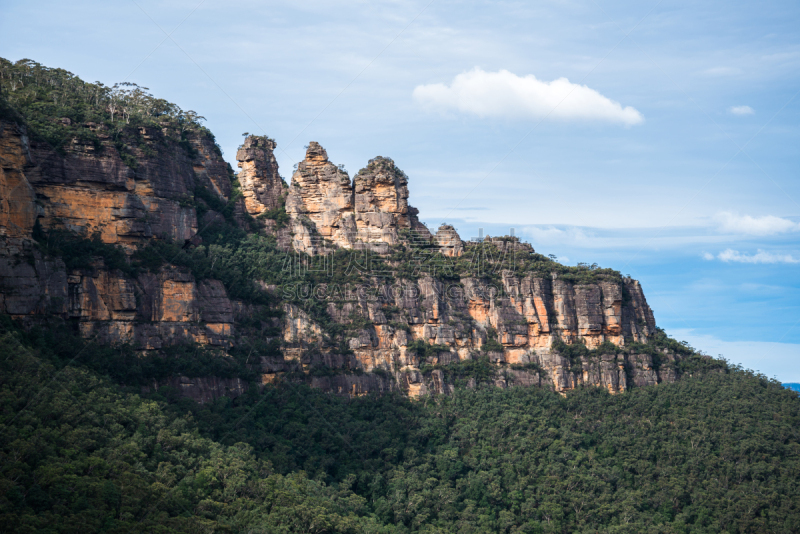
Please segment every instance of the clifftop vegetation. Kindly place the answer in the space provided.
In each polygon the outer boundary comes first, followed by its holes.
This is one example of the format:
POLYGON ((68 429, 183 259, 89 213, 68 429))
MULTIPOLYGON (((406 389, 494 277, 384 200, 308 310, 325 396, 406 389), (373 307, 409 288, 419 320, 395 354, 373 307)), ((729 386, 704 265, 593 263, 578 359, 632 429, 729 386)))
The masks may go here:
POLYGON ((23 120, 34 138, 47 143, 55 150, 63 152, 65 144, 76 138, 100 147, 100 139, 95 128, 86 127, 88 122, 104 128, 116 141, 123 131, 133 132, 136 127, 166 128, 170 137, 179 142, 185 142, 187 132, 197 132, 214 139, 213 134, 202 125, 203 117, 191 110, 185 111, 178 106, 148 93, 148 88, 129 82, 107 86, 100 82, 90 83, 63 69, 47 67, 26 58, 15 63, 0 57, 0 118, 23 120))

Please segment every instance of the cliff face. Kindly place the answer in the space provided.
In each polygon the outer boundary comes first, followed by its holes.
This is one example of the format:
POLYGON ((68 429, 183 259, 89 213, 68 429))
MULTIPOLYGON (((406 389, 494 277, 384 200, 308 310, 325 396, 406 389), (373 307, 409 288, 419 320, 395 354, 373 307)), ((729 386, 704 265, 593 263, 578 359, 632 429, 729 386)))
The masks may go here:
POLYGON ((427 232, 416 218, 417 210, 408 205, 408 177, 397 167, 391 159, 378 156, 369 162, 366 168, 359 170, 354 179, 355 203, 355 217, 359 240, 373 245, 372 249, 378 252, 388 252, 388 245, 395 245, 399 243, 398 229, 411 229, 427 232))
POLYGON ((24 173, 24 169, 30 165, 30 154, 27 137, 19 129, 16 125, 0 121, 0 235, 14 238, 29 237, 37 217, 37 206, 35 202, 35 193, 24 173))
POLYGON ((15 240, 4 238, 0 242, 0 311, 27 324, 36 324, 48 316, 74 322, 83 335, 104 343, 130 343, 142 350, 153 350, 182 343, 198 343, 221 347, 231 347, 234 330, 234 306, 221 283, 215 280, 195 281, 191 274, 178 268, 166 268, 155 274, 146 273, 132 278, 117 270, 108 269, 99 257, 91 269, 67 269, 62 260, 45 258, 29 240, 15 240))
MULTIPOLYGON (((416 283, 400 285, 376 284, 326 299, 328 313, 337 324, 348 325, 361 318, 371 324, 353 332, 346 342, 353 354, 343 357, 335 347, 325 345, 322 328, 295 306, 287 309, 284 338, 286 344, 285 357, 311 367, 354 369, 392 375, 397 386, 411 394, 420 394, 431 390, 448 391, 431 376, 424 379, 421 370, 425 365, 442 365, 477 358, 493 336, 499 344, 487 354, 497 365, 519 367, 509 370, 512 381, 547 386, 561 392, 585 384, 600 385, 614 392, 624 391, 628 385, 628 374, 636 386, 673 380, 674 355, 665 355, 663 366, 657 371, 650 356, 622 351, 576 361, 551 350, 560 339, 572 344, 580 339, 590 350, 607 342, 624 347, 627 340, 644 343, 655 331, 655 322, 638 282, 626 278, 619 284, 608 282, 578 286, 558 279, 544 279, 504 272, 500 288, 484 286, 478 279, 465 279, 447 285, 429 276, 423 277, 416 283), (416 339, 437 347, 435 355, 421 355, 413 344, 416 339)), ((330 294, 339 295, 329 287, 330 294)))
POLYGON ((318 254, 329 250, 326 241, 334 245, 348 248, 352 247, 356 239, 356 227, 353 215, 354 197, 351 182, 347 173, 329 161, 326 151, 316 142, 311 142, 307 150, 306 157, 299 165, 293 176, 286 204, 286 210, 292 220, 293 244, 295 250, 312 254, 318 254))
POLYGON ((216 152, 212 141, 197 134, 188 140, 193 156, 159 130, 142 127, 137 135, 128 133, 122 136, 123 142, 133 167, 123 162, 106 127, 89 122, 84 127, 96 133, 100 141, 99 146, 76 139, 66 147, 65 154, 59 154, 43 143, 32 142, 16 124, 4 122, 0 125, 0 144, 3 154, 3 187, 7 189, 2 200, 9 206, 3 210, 6 221, 3 226, 6 236, 29 237, 37 214, 41 225, 46 228, 59 227, 84 235, 99 233, 104 242, 130 247, 147 239, 156 238, 182 241, 192 238, 197 232, 196 212, 191 202, 197 185, 206 187, 223 200, 227 200, 231 191, 227 165, 216 152))
MULTIPOLYGON (((127 342, 143 352, 189 342, 225 350, 255 342, 280 341, 280 356, 258 355, 251 364, 267 384, 303 369, 310 384, 332 392, 349 395, 398 390, 413 396, 453 391, 447 365, 487 357, 500 370, 495 385, 537 385, 564 391, 586 384, 602 386, 612 392, 677 379, 676 354, 664 353, 654 361, 652 354, 625 347, 632 342, 647 342, 655 332, 655 321, 638 282, 623 278, 572 280, 559 275, 516 271, 483 272, 487 258, 532 256, 534 248, 511 237, 464 243, 452 226, 443 225, 433 237, 418 220, 416 210, 408 205, 408 177, 388 158, 376 157, 351 180, 347 173, 329 161, 325 149, 312 141, 288 188, 278 174, 274 140, 249 136, 237 154, 242 197, 234 214, 241 221, 246 214, 263 220, 261 231, 277 236, 279 247, 312 255, 328 255, 337 248, 367 250, 380 254, 395 275, 364 274, 357 285, 341 287, 327 281, 303 289, 290 279, 280 287, 266 287, 283 308, 281 319, 270 319, 271 335, 253 326, 268 306, 233 300, 220 280, 196 280, 189 269, 167 264, 158 270, 126 274, 95 257, 90 267, 68 268, 62 259, 47 256, 32 238, 37 219, 43 228, 62 228, 87 236, 98 232, 103 242, 122 246, 130 252, 155 239, 186 243, 185 248, 203 242, 197 228, 223 218, 203 201, 227 202, 235 192, 228 169, 210 138, 192 134, 180 145, 168 131, 146 129, 123 136, 125 163, 105 127, 87 124, 99 136, 100 146, 73 141, 62 154, 29 140, 23 128, 0 121, 0 311, 30 325, 52 316, 73 323, 83 336, 107 343, 127 342), (475 275, 437 277, 437 269, 399 273, 402 266, 387 253, 417 242, 451 261, 470 257, 479 270, 475 275), (571 356, 555 349, 561 342, 603 349, 571 356), (279 212, 285 201, 287 224, 264 216, 279 212), (324 308, 325 325, 303 310, 324 308), (198 222, 198 205, 207 215, 198 222)), ((175 377, 169 384, 202 402, 223 394, 236 396, 247 387, 241 380, 210 377, 175 377)))
POLYGON ((37 218, 43 228, 63 228, 85 236, 98 233, 103 242, 131 248, 155 238, 184 242, 196 236, 198 223, 193 201, 196 186, 204 187, 224 201, 232 194, 228 170, 210 139, 197 135, 188 138, 191 152, 173 142, 160 130, 141 129, 135 145, 128 145, 127 150, 135 159, 135 169, 124 163, 105 128, 90 123, 85 126, 95 131, 101 140, 100 147, 73 141, 62 155, 39 143, 31 142, 19 125, 0 121, 0 189, 2 208, 0 221, 0 311, 27 322, 48 314, 77 321, 81 332, 109 342, 132 342, 146 350, 188 341, 225 346, 234 326, 230 303, 219 281, 196 283, 190 274, 174 269, 132 278, 106 268, 100 258, 92 269, 68 270, 62 260, 45 257, 30 238, 37 218))

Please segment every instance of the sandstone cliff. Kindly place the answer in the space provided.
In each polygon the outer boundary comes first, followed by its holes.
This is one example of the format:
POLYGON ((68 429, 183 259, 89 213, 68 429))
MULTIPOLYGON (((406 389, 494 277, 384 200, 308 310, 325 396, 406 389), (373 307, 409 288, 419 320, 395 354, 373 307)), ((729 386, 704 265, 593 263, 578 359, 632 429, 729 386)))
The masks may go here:
POLYGON ((618 347, 644 342, 655 332, 655 322, 638 282, 631 280, 580 285, 565 281, 504 272, 500 288, 482 286, 480 280, 470 278, 448 283, 426 276, 413 283, 360 287, 356 291, 326 298, 328 315, 340 325, 354 324, 354 316, 369 323, 353 331, 346 342, 352 354, 344 355, 334 346, 325 344, 323 331, 317 323, 295 305, 287 309, 285 358, 299 361, 308 367, 321 366, 395 374, 397 384, 412 393, 416 390, 407 385, 422 381, 421 369, 426 365, 441 365, 488 356, 496 364, 526 367, 537 371, 513 370, 517 380, 548 386, 560 391, 586 384, 601 385, 613 392, 625 391, 629 373, 635 386, 671 380, 674 355, 668 355, 660 374, 648 355, 613 351, 595 360, 573 361, 551 349, 560 342, 575 343, 579 341, 591 350, 612 344, 618 347), (416 340, 421 340, 435 348, 436 355, 421 356, 416 340), (307 342, 315 343, 313 349, 308 349, 307 342))
MULTIPOLYGON (((534 385, 564 391, 583 385, 599 385, 613 392, 677 379, 677 353, 640 349, 656 332, 655 321, 638 281, 587 270, 579 276, 535 253, 531 246, 511 237, 464 242, 452 226, 443 225, 433 237, 408 204, 408 177, 388 158, 376 157, 351 180, 346 172, 329 161, 325 149, 312 141, 288 188, 279 175, 272 139, 249 136, 237 154, 242 199, 236 200, 236 183, 210 138, 193 133, 180 145, 169 131, 145 128, 124 133, 126 162, 105 126, 86 123, 100 141, 99 145, 74 140, 62 154, 29 139, 22 125, 0 121, 0 311, 28 325, 53 317, 71 323, 84 336, 103 343, 129 343, 140 351, 158 351, 175 344, 198 343, 224 351, 272 342, 281 344, 279 353, 252 350, 251 368, 262 375, 262 384, 303 376, 314 386, 345 395, 400 390, 411 396, 451 392, 455 383, 450 367, 466 362, 490 361, 498 371, 493 381, 497 386, 534 385), (36 228, 62 229, 134 251, 155 240, 199 245, 206 226, 236 224, 272 236, 286 253, 289 277, 259 281, 270 304, 231 299, 230 290, 220 280, 195 278, 190 268, 167 264, 155 270, 120 270, 97 256, 89 266, 69 267, 62 258, 49 256, 33 238, 36 228), (384 272, 353 271, 352 256, 346 270, 331 264, 340 249, 376 253, 384 272), (324 276, 307 272, 307 255, 326 257, 324 276), (221 212, 232 202, 237 204, 232 217, 221 212), (563 346, 585 347, 584 352, 564 351, 563 346), (262 228, 253 227, 245 216, 255 217, 262 228)), ((174 377, 168 384, 203 402, 222 394, 237 396, 248 386, 240 380, 209 377, 174 377)))
POLYGON ((83 235, 99 233, 103 242, 131 246, 151 238, 185 241, 197 233, 198 223, 193 202, 197 186, 208 188, 221 200, 227 201, 231 193, 231 180, 225 164, 212 141, 200 134, 189 138, 192 154, 158 130, 145 128, 125 134, 126 146, 135 168, 123 162, 106 126, 88 123, 84 127, 93 131, 101 141, 99 146, 74 139, 61 155, 43 143, 30 141, 21 127, 13 123, 0 122, 0 146, 3 170, 2 181, 4 209, 2 228, 4 235, 29 238, 37 216, 44 228, 64 228, 83 235))

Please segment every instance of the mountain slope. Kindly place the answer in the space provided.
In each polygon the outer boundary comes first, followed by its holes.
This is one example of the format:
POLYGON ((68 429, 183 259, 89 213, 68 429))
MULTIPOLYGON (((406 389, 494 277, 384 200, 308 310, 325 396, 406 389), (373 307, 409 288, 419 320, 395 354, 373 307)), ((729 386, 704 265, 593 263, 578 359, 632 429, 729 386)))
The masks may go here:
POLYGON ((540 388, 501 389, 486 385, 417 403, 395 395, 346 399, 290 383, 199 406, 166 387, 150 400, 124 390, 82 366, 83 348, 55 355, 49 347, 33 349, 26 334, 6 329, 0 337, 0 352, 9 356, 0 362, 0 521, 7 532, 431 532, 796 532, 800 527, 800 399, 776 382, 698 356, 684 361, 684 380, 614 396, 601 389, 580 389, 565 397, 540 388))

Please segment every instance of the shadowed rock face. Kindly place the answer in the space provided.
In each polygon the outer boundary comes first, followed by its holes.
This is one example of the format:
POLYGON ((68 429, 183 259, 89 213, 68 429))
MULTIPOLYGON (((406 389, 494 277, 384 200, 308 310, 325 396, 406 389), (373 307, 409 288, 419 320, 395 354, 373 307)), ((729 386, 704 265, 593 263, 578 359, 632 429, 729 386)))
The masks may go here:
POLYGON ((191 206, 196 186, 204 186, 225 201, 230 194, 231 188, 227 167, 211 140, 198 134, 190 134, 193 156, 158 129, 141 128, 127 146, 131 156, 136 161, 135 169, 123 163, 105 126, 88 123, 84 127, 95 131, 100 139, 100 148, 76 139, 66 147, 66 155, 54 152, 49 146, 29 140, 22 129, 13 123, 0 122, 0 156, 3 160, 0 187, 5 204, 0 222, 0 232, 11 237, 29 237, 37 215, 43 228, 61 227, 86 235, 98 233, 104 242, 131 247, 153 237, 183 241, 197 234, 196 210, 191 206))
POLYGON ((27 138, 23 134, 16 125, 0 121, 0 235, 11 237, 30 237, 37 215, 37 208, 35 202, 35 192, 25 176, 24 169, 30 165, 30 156, 27 138))
POLYGON ((107 269, 99 258, 91 269, 68 270, 60 259, 46 259, 30 241, 0 238, 0 311, 27 324, 34 324, 44 317, 52 316, 76 322, 81 334, 106 343, 130 343, 142 350, 152 350, 187 342, 205 344, 224 348, 231 346, 234 332, 234 304, 229 300, 223 284, 216 280, 196 281, 189 272, 175 268, 164 269, 157 274, 143 274, 133 279, 119 271, 107 269), (28 261, 18 261, 23 256, 28 261))
POLYGON ((174 269, 132 279, 117 271, 108 270, 99 258, 92 269, 67 271, 63 261, 44 257, 30 239, 36 218, 44 228, 65 228, 86 236, 98 233, 104 242, 132 248, 153 238, 171 239, 181 243, 197 234, 197 216, 192 203, 197 185, 227 201, 232 189, 228 168, 211 140, 200 135, 189 135, 194 156, 165 136, 161 130, 141 128, 131 151, 137 162, 135 169, 124 164, 104 127, 88 123, 101 139, 101 147, 73 142, 62 156, 45 145, 30 141, 21 127, 0 120, 0 311, 28 323, 48 314, 77 321, 81 332, 111 343, 131 342, 147 350, 189 341, 228 347, 233 327, 231 304, 220 281, 195 282, 190 274, 174 269))

